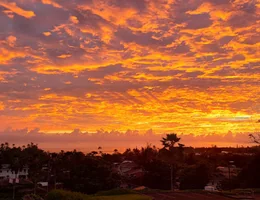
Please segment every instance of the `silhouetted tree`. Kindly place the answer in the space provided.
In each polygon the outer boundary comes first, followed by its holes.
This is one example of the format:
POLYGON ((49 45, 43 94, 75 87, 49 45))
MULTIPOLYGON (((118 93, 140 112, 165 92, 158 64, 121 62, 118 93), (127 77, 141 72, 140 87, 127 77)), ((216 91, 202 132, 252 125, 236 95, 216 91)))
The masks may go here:
POLYGON ((180 178, 180 189, 203 189, 208 182, 209 182, 210 178, 211 175, 209 166, 208 165, 204 163, 199 163, 201 164, 198 164, 186 167, 182 172, 180 178))
MULTIPOLYGON (((166 134, 166 137, 163 137, 161 141, 163 148, 161 152, 162 153, 165 160, 170 163, 170 172, 171 190, 175 189, 174 188, 175 178, 173 172, 174 174, 174 167, 176 170, 176 166, 177 156, 179 150, 176 150, 175 145, 176 144, 182 139, 176 136, 178 135, 174 133, 170 134, 166 134)), ((179 148, 182 149, 183 147, 183 145, 181 144, 179 144, 179 148)))
POLYGON ((240 182, 242 185, 242 187, 253 188, 259 188, 260 186, 260 155, 259 153, 253 157, 251 161, 250 161, 246 167, 244 167, 239 175, 240 182))

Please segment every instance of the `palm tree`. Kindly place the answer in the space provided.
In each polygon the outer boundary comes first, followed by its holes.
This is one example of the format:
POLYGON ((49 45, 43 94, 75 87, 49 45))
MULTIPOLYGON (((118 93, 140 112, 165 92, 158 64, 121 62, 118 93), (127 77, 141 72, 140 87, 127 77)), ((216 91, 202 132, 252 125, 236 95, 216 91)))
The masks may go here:
POLYGON ((163 147, 162 151, 164 155, 163 157, 167 160, 166 161, 170 163, 170 172, 171 190, 173 190, 174 186, 173 170, 174 168, 174 161, 176 161, 175 156, 176 158, 175 149, 175 144, 178 143, 179 147, 179 148, 183 148, 184 145, 179 143, 178 142, 182 139, 176 136, 178 135, 174 133, 170 134, 166 134, 166 137, 163 137, 161 141, 163 147))
POLYGON ((118 152, 118 149, 114 149, 114 154, 118 154, 119 150, 118 152))
POLYGON ((171 134, 166 134, 166 135, 165 139, 164 136, 161 141, 163 146, 165 146, 163 147, 171 151, 174 147, 176 143, 178 143, 179 142, 181 138, 179 138, 178 139, 177 134, 173 133, 171 134))
POLYGON ((102 156, 103 153, 102 148, 100 145, 98 148, 100 156, 102 156))

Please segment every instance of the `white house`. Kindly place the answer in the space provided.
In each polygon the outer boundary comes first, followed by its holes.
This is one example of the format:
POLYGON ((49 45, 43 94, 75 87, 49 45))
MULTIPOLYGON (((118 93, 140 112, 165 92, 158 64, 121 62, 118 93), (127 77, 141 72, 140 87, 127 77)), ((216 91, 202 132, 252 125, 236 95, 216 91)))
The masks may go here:
POLYGON ((11 170, 10 165, 11 164, 2 164, 0 170, 0 180, 3 179, 9 179, 10 184, 11 183, 15 180, 16 183, 18 183, 20 179, 27 179, 28 177, 28 173, 29 169, 28 167, 24 167, 20 169, 19 169, 17 173, 14 172, 16 171, 11 170))
POLYGON ((215 187, 217 186, 210 185, 208 185, 204 187, 204 190, 212 192, 216 192, 219 190, 215 187))

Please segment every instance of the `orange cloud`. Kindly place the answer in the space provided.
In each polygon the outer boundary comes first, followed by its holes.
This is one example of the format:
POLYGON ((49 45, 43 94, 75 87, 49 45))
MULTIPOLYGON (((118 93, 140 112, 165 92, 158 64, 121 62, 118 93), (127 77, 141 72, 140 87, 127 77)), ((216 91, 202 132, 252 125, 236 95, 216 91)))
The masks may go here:
POLYGON ((7 49, 1 48, 0 49, 0 64, 2 64, 6 63, 15 58, 20 57, 25 57, 26 55, 25 53, 18 51, 8 51, 7 49))
POLYGON ((4 106, 3 102, 0 102, 0 110, 4 110, 5 107, 4 106))
POLYGON ((42 33, 46 36, 50 36, 51 34, 51 32, 44 32, 42 33))
POLYGON ((259 14, 259 3, 255 1, 246 1, 190 0, 177 2, 172 0, 165 1, 157 0, 146 1, 142 0, 88 1, 78 3, 49 0, 38 1, 37 12, 34 8, 35 4, 24 1, 17 3, 1 3, 7 17, 0 20, 5 28, 0 39, 0 99, 9 113, 0 116, 5 123, 0 128, 5 128, 15 121, 13 128, 38 127, 49 132, 72 130, 76 127, 84 130, 93 132, 98 129, 126 131, 127 129, 144 131, 152 128, 156 133, 173 132, 198 135, 209 133, 225 134, 229 131, 235 133, 256 131, 252 122, 260 118, 259 101, 260 62, 259 14), (15 13, 25 17, 16 17, 15 13))
POLYGON ((76 19, 78 18, 74 16, 70 16, 70 21, 75 24, 79 23, 78 19, 76 19))
POLYGON ((13 2, 14 3, 10 3, 6 1, 2 2, 0 2, 0 5, 4 7, 17 14, 26 18, 31 18, 35 16, 35 13, 32 11, 28 11, 21 8, 17 6, 17 4, 13 2))
POLYGON ((61 55, 56 57, 61 58, 67 58, 71 57, 71 55, 65 54, 61 55))
POLYGON ((49 4, 55 6, 53 7, 61 8, 61 6, 59 4, 52 0, 42 0, 42 3, 45 4, 49 4))
POLYGON ((7 39, 7 41, 10 46, 14 46, 17 39, 15 36, 8 36, 7 39))

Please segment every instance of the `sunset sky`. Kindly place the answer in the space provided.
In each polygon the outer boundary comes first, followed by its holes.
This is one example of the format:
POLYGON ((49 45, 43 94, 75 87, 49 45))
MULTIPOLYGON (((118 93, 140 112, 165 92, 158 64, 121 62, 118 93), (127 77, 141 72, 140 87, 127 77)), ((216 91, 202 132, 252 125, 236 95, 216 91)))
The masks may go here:
POLYGON ((39 130, 47 134, 71 132, 75 129, 92 133, 98 130, 125 132, 129 130, 137 131, 139 135, 151 129, 155 134, 172 132, 197 135, 206 134, 248 133, 257 131, 260 124, 255 122, 260 118, 260 0, 0 0, 0 129, 2 133, 24 130, 39 130))

